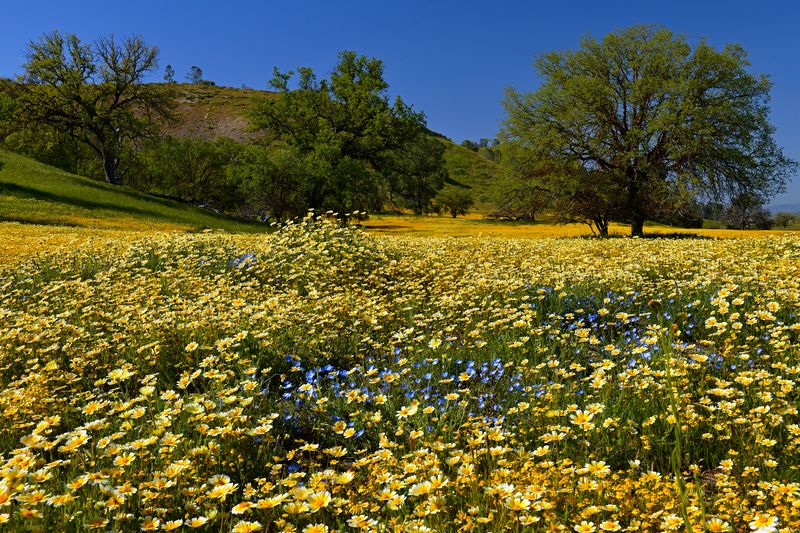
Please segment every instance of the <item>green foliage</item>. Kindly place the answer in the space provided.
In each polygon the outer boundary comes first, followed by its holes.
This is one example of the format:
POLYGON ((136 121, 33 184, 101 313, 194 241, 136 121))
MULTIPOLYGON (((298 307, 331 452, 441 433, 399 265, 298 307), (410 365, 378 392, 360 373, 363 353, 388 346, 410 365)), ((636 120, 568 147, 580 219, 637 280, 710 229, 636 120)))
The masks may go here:
MULTIPOLYGON (((247 124, 253 104, 263 99, 278 100, 283 94, 247 89, 237 89, 222 87, 207 87, 185 84, 176 84, 175 89, 180 101, 176 113, 177 120, 165 126, 165 131, 176 137, 198 137, 207 139, 222 136, 242 142, 251 141, 261 142, 260 136, 247 131, 247 124)), ((506 170, 497 163, 502 146, 498 144, 472 152, 439 135, 426 130, 425 135, 436 139, 444 145, 444 166, 448 173, 446 183, 471 188, 476 200, 476 209, 487 211, 492 210, 497 202, 497 190, 505 178, 506 170), (488 154, 490 150, 495 154, 491 159, 488 154)), ((399 207, 411 207, 411 203, 391 187, 395 185, 391 180, 388 189, 388 202, 399 207)), ((266 135, 266 145, 274 136, 266 135)), ((395 175, 395 171, 388 174, 391 178, 395 175)))
POLYGON ((768 122, 770 83, 766 77, 750 74, 745 52, 739 45, 729 45, 718 51, 703 41, 694 47, 665 28, 638 26, 606 36, 601 42, 586 36, 578 50, 543 54, 535 65, 544 82, 535 92, 521 93, 509 88, 504 102, 508 115, 503 136, 517 148, 513 162, 522 179, 535 179, 557 199, 566 214, 592 221, 598 217, 631 222, 632 234, 641 235, 645 218, 655 218, 678 209, 701 194, 717 199, 733 197, 744 192, 766 199, 783 188, 786 178, 797 164, 785 156, 773 139, 774 127, 768 122), (584 192, 600 200, 604 207, 599 214, 592 201, 582 200, 584 192))
POLYGON ((481 155, 479 149, 477 153, 447 140, 443 140, 446 149, 444 155, 445 163, 448 173, 447 184, 470 189, 474 198, 476 208, 486 211, 491 211, 504 200, 503 191, 506 187, 509 176, 508 170, 496 162, 481 155))
POLYGON ((13 81, 6 79, 0 78, 0 138, 2 138, 9 133, 15 105, 15 101, 12 95, 12 89, 14 85, 13 81))
POLYGON ((307 210, 305 201, 307 190, 309 173, 306 167, 308 162, 297 149, 290 146, 265 147, 251 144, 242 147, 233 161, 226 169, 229 181, 235 187, 247 208, 247 214, 262 219, 274 218, 280 220, 300 216, 307 210))
POLYGON ((726 207, 723 203, 719 202, 708 202, 701 205, 703 219, 710 219, 718 221, 722 218, 724 211, 726 207))
POLYGON ((702 228, 704 220, 703 211, 703 205, 695 201, 690 201, 662 217, 658 218, 656 222, 673 226, 684 228, 702 228))
POLYGON ((501 151, 498 139, 491 140, 487 138, 482 138, 477 142, 468 139, 461 142, 461 146, 473 152, 475 152, 492 161, 499 162, 501 158, 501 151))
MULTIPOLYGON (((117 125, 105 146, 109 158, 99 157, 80 130, 46 124, 23 112, 21 105, 30 103, 28 90, 45 99, 51 88, 30 76, 25 84, 0 79, 0 140, 3 146, 69 172, 100 179, 107 178, 108 165, 116 166, 117 177, 128 186, 239 215, 284 218, 301 215, 310 207, 345 213, 357 210, 380 211, 388 204, 421 213, 430 212, 433 198, 445 183, 471 188, 481 209, 491 209, 501 168, 490 160, 489 140, 481 139, 478 153, 465 150, 424 128, 424 117, 401 102, 388 102, 380 61, 343 53, 339 73, 319 84, 310 70, 301 68, 296 87, 288 88, 293 76, 279 73, 275 81, 288 85, 279 93, 211 87, 203 82, 201 69, 196 85, 174 84, 174 70, 169 64, 164 71, 165 84, 151 86, 159 92, 181 96, 169 119, 138 109, 134 118, 147 116, 149 131, 118 136, 117 125), (254 99, 280 101, 290 93, 295 104, 283 107, 302 112, 290 135, 263 128, 254 135, 245 130, 254 99), (260 149, 228 145, 232 153, 219 153, 220 146, 208 141, 218 137, 255 142, 269 148, 259 156, 260 149), (310 90, 314 84, 328 87, 328 95, 310 90), (269 159, 260 169, 252 162, 260 157, 269 159), (292 161, 296 168, 290 171, 285 162, 292 161), (303 115, 301 102, 310 113, 303 115)), ((106 98, 100 86, 108 87, 97 72, 102 62, 86 55, 84 63, 90 75, 78 89, 77 83, 69 90, 90 100, 106 98)), ((80 62, 72 60, 73 48, 91 52, 96 45, 83 45, 72 35, 53 34, 42 39, 63 51, 64 73, 80 62)), ((95 110, 76 107, 90 116, 95 110)))
POLYGON ((791 225, 797 220, 797 216, 794 213, 780 212, 775 215, 774 220, 775 225, 781 228, 785 229, 791 225))
POLYGON ((157 68, 157 48, 147 46, 139 36, 119 42, 113 37, 103 37, 90 44, 84 44, 73 34, 63 34, 57 31, 45 35, 29 46, 24 80, 11 87, 15 98, 14 130, 25 136, 32 130, 38 133, 44 129, 51 129, 56 137, 65 136, 90 150, 101 163, 106 182, 119 184, 126 172, 125 158, 130 156, 134 145, 158 135, 157 119, 169 118, 172 106, 171 94, 163 85, 143 84, 145 77, 157 68))
MULTIPOLYGON (((407 177, 409 173, 433 174, 431 168, 437 165, 429 159, 436 154, 428 147, 411 147, 413 143, 421 141, 425 122, 423 114, 414 111, 399 98, 390 104, 386 93, 388 85, 383 78, 383 63, 347 50, 339 55, 339 62, 329 80, 318 81, 311 69, 302 67, 297 70, 296 88, 289 88, 295 72, 283 73, 276 68, 270 84, 281 94, 280 98, 263 100, 256 105, 251 117, 254 128, 265 134, 267 143, 282 143, 292 148, 304 161, 306 206, 332 210, 342 215, 354 211, 373 211, 381 208, 391 187, 391 177, 396 174, 407 177), (410 165, 400 152, 406 149, 408 154, 418 153, 422 159, 410 165)), ((407 190, 400 184, 395 190, 407 190)))
POLYGON ((94 156, 87 147, 66 133, 58 130, 33 123, 25 124, 16 119, 19 105, 17 85, 12 80, 0 80, 0 140, 4 146, 16 152, 33 157, 42 162, 70 172, 94 177, 97 166, 94 162, 94 156))
POLYGON ((478 149, 477 153, 485 158, 495 162, 500 162, 502 158, 502 147, 496 142, 493 146, 483 146, 478 149))
POLYGON ((759 195, 747 192, 743 192, 734 197, 723 214, 723 219, 729 228, 738 229, 771 229, 773 222, 770 217, 770 213, 764 208, 762 201, 759 195))
POLYGON ((198 139, 168 137, 148 148, 142 155, 149 180, 139 186, 143 188, 153 189, 179 197, 183 200, 195 204, 205 204, 220 210, 229 210, 239 203, 237 191, 229 186, 226 173, 226 167, 234 158, 240 147, 230 139, 219 139, 215 141, 206 141, 198 139))
POLYGON ((444 185, 449 175, 444 161, 445 146, 443 142, 421 131, 416 138, 408 142, 394 153, 393 172, 391 179, 392 192, 399 196, 405 206, 409 208, 416 214, 424 214, 431 211, 433 200, 444 185))
POLYGON ((478 143, 468 139, 464 140, 460 145, 474 152, 478 151, 479 147, 478 143))
POLYGON ((516 180, 506 179, 501 186, 501 197, 498 202, 497 208, 487 213, 486 217, 490 219, 517 221, 535 221, 537 216, 548 204, 549 195, 547 191, 528 180, 516 180))
POLYGON ((474 204, 474 200, 471 193, 467 189, 454 188, 450 188, 441 192, 436 198, 436 202, 440 209, 448 213, 454 218, 460 215, 466 215, 474 204))

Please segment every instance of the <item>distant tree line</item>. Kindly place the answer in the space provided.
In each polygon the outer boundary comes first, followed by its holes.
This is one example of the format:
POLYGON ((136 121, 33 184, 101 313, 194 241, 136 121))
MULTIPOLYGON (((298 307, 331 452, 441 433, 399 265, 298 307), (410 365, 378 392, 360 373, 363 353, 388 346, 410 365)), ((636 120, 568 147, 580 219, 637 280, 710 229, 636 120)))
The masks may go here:
MULTIPOLYGON (((163 85, 144 82, 158 67, 158 50, 135 37, 120 41, 108 36, 86 45, 76 35, 53 32, 30 44, 22 78, 0 82, 0 140, 8 147, 63 169, 241 216, 282 219, 304 214, 310 208, 336 211, 342 218, 353 212, 375 212, 389 205, 422 214, 434 211, 434 199, 448 177, 443 157, 445 145, 427 130, 424 114, 413 109, 399 97, 390 102, 381 61, 348 51, 339 54, 339 61, 329 79, 319 79, 309 67, 283 73, 276 68, 270 85, 281 97, 257 101, 249 115, 253 141, 241 144, 228 139, 207 140, 165 137, 160 128, 175 119, 174 67, 166 66, 163 85)), ((199 67, 193 65, 186 78, 193 84, 211 85, 199 67)))
POLYGON ((478 142, 467 139, 461 142, 461 146, 479 154, 488 159, 497 162, 499 162, 501 158, 501 153, 500 140, 495 138, 491 140, 487 138, 481 138, 478 142))
MULTIPOLYGON (((216 86, 215 82, 211 80, 205 79, 202 69, 196 65, 192 65, 186 76, 186 80, 191 84, 205 86, 216 86)), ((175 83, 175 69, 171 64, 167 64, 164 70, 163 79, 165 83, 170 84, 175 83)))

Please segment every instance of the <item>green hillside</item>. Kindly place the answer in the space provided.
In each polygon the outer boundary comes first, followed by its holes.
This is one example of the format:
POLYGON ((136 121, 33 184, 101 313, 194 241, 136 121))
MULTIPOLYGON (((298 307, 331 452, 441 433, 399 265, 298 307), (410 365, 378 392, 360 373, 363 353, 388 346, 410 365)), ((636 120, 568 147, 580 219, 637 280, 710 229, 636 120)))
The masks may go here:
POLYGON ((169 200, 154 197, 125 188, 110 185, 63 171, 11 152, 0 150, 0 158, 5 164, 0 171, 0 221, 11 221, 40 224, 90 227, 97 228, 187 230, 210 228, 241 232, 252 232, 264 230, 264 226, 215 215, 209 212, 169 200))
MULTIPOLYGON (((238 141, 246 140, 249 136, 247 115, 254 101, 259 98, 275 98, 278 94, 259 90, 185 84, 176 84, 178 106, 176 110, 177 121, 166 128, 167 133, 175 136, 208 139, 219 137, 228 137, 238 141)), ((446 146, 445 158, 450 176, 449 186, 463 187, 471 190, 476 203, 475 208, 481 211, 492 210, 496 200, 496 190, 503 177, 503 168, 496 163, 441 136, 436 135, 446 146)))
POLYGON ((493 161, 471 150, 443 138, 446 149, 444 157, 448 168, 449 176, 449 186, 456 186, 469 188, 475 201, 475 209, 484 212, 492 210, 496 204, 498 195, 497 190, 505 178, 505 169, 493 161))

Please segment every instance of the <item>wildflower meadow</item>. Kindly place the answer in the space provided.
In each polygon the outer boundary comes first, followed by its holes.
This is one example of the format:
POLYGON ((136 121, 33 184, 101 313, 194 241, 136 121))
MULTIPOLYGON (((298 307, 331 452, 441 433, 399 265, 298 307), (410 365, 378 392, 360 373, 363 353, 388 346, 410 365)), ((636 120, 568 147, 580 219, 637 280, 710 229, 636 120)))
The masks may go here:
POLYGON ((310 216, 267 235, 191 234, 121 234, 64 248, 47 248, 0 263, 0 531, 279 531, 313 533, 336 531, 800 531, 800 238, 790 235, 731 239, 623 239, 373 236, 310 216))

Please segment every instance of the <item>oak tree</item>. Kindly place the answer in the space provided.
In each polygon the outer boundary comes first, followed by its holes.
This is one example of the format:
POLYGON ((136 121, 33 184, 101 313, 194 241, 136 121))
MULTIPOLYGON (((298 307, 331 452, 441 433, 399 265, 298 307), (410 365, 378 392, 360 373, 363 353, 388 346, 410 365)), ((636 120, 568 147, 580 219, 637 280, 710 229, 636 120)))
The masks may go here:
POLYGON ((746 53, 740 45, 728 45, 719 50, 702 41, 693 46, 667 29, 654 26, 637 26, 610 34, 599 41, 591 37, 583 38, 579 49, 545 53, 535 64, 543 83, 533 93, 507 89, 505 105, 508 115, 503 132, 506 140, 517 147, 519 175, 536 178, 571 215, 590 218, 598 216, 631 223, 631 235, 642 235, 644 220, 664 215, 701 196, 720 201, 744 194, 764 201, 783 189, 787 177, 796 167, 796 163, 785 156, 772 137, 775 129, 768 119, 771 83, 766 76, 750 73, 746 53), (595 197, 603 201, 600 212, 595 197))
POLYGON ((60 33, 56 31, 45 35, 38 41, 30 43, 25 64, 25 75, 16 85, 15 122, 22 128, 33 126, 48 127, 87 146, 101 161, 106 182, 117 184, 122 180, 122 158, 132 144, 157 136, 159 122, 171 117, 172 99, 170 91, 160 84, 144 84, 146 76, 157 68, 158 48, 147 46, 140 37, 130 37, 120 41, 111 36, 101 38, 90 44, 83 44, 76 35, 60 33))

